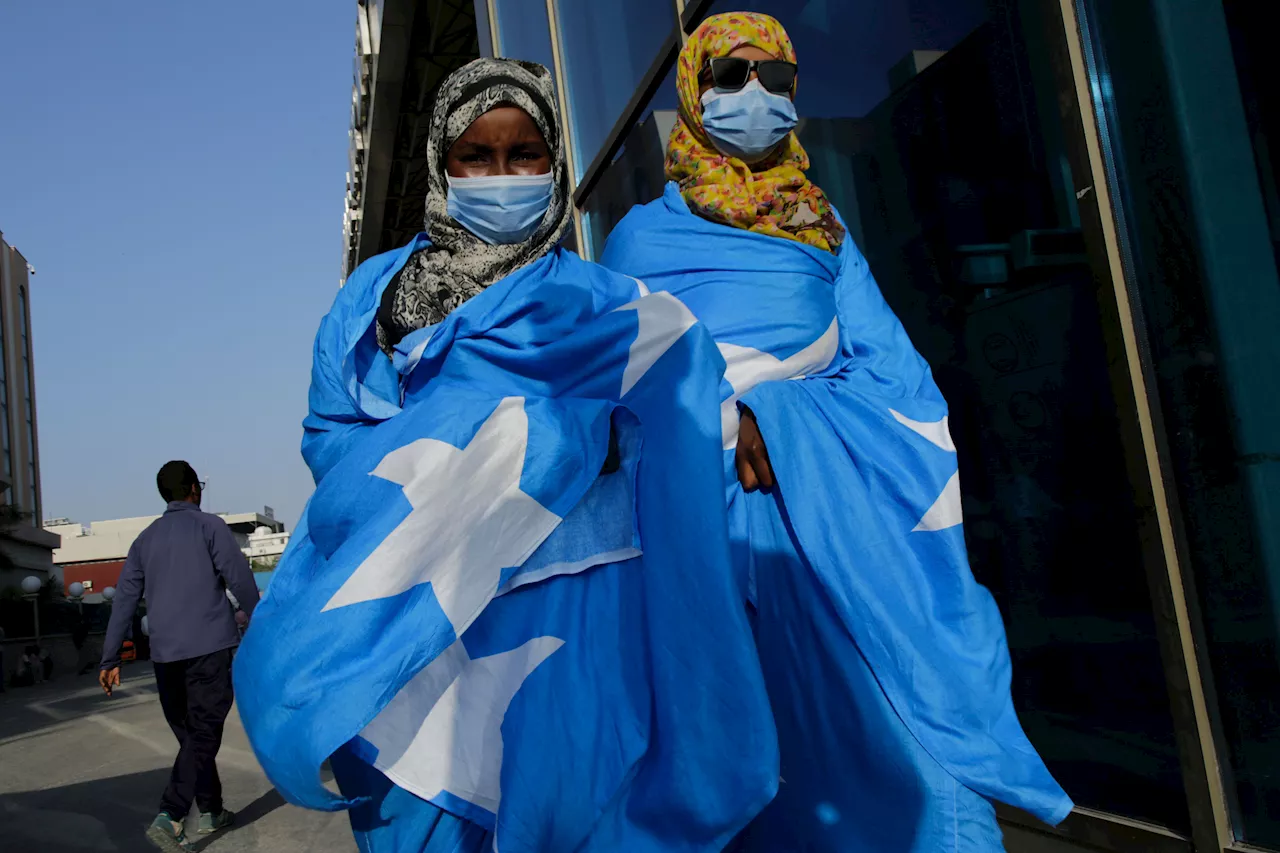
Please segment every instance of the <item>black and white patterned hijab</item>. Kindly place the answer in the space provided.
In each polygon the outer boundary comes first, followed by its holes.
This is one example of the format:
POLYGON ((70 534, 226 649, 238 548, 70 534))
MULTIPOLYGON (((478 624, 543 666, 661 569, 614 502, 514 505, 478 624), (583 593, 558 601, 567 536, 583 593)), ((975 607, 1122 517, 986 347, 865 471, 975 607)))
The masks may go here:
POLYGON ((378 344, 389 354, 401 339, 415 330, 440 322, 454 309, 510 273, 544 256, 566 235, 572 220, 563 133, 555 106, 555 91, 550 72, 540 64, 515 60, 479 58, 445 78, 437 94, 427 144, 427 155, 430 168, 424 227, 432 245, 413 254, 385 291, 377 316, 378 344), (478 117, 498 106, 516 106, 530 115, 550 148, 553 189, 550 204, 538 229, 523 243, 492 245, 481 240, 447 214, 446 154, 454 143, 478 117))

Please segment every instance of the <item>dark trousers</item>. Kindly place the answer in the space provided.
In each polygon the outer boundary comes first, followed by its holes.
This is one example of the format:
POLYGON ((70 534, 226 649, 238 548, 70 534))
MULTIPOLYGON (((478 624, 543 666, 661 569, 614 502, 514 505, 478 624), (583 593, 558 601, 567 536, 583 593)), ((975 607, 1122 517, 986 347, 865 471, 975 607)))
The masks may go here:
POLYGON ((221 784, 215 762, 222 740, 225 720, 233 704, 233 691, 231 673, 232 650, 228 649, 207 655, 179 661, 154 664, 160 700, 165 717, 179 743, 179 752, 174 764, 169 783, 162 797, 160 810, 168 813, 174 820, 182 821, 190 811, 193 799, 204 813, 220 813, 223 808, 221 784))

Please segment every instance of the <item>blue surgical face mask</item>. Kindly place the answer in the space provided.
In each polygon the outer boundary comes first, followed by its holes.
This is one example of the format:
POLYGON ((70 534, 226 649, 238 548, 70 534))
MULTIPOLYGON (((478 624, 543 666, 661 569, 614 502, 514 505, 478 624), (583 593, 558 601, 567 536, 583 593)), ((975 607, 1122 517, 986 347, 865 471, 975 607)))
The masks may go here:
POLYGON ((537 230, 550 204, 554 187, 552 173, 538 175, 509 175, 460 178, 447 175, 447 214, 483 241, 490 244, 513 244, 525 241, 537 230))
POLYGON ((734 92, 722 92, 712 88, 702 95, 703 127, 721 152, 751 163, 763 159, 795 128, 798 119, 794 105, 789 97, 768 92, 757 79, 753 79, 741 90, 734 92))

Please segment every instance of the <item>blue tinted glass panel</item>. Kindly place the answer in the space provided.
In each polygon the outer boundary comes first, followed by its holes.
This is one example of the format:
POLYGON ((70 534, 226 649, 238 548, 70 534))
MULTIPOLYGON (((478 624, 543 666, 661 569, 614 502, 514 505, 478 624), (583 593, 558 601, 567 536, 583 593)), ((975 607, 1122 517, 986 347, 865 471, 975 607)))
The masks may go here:
POLYGON ((1239 0, 1177 4, 1135 0, 1090 3, 1087 14, 1097 65, 1093 70, 1107 120, 1117 198, 1126 216, 1132 290, 1138 295, 1150 341, 1148 357, 1167 440, 1166 453, 1185 545, 1184 561, 1199 598, 1220 733, 1237 837, 1257 847, 1280 847, 1280 499, 1280 336, 1280 77, 1275 68, 1273 5, 1239 0))
POLYGON ((570 106, 575 134, 575 164, 579 177, 596 155, 647 71, 656 60, 664 41, 675 30, 675 4, 673 0, 558 0, 562 50, 566 68, 570 106))
POLYGON ((716 0, 710 12, 754 11, 772 15, 784 24, 796 48, 799 61, 799 81, 796 102, 800 115, 816 118, 855 118, 864 116, 884 100, 899 83, 910 77, 911 63, 924 64, 941 51, 950 50, 987 18, 986 0, 815 0, 794 3, 789 0, 716 0))
POLYGON ((540 63, 555 72, 546 4, 541 0, 494 0, 497 16, 499 45, 497 49, 498 55, 506 58, 528 60, 540 63))
POLYGON ((674 111, 678 109, 679 100, 676 85, 677 62, 673 61, 670 68, 667 72, 662 83, 652 96, 646 110, 655 111, 674 111))
POLYGON ((598 258, 602 252, 609 233, 633 206, 647 203, 661 196, 666 182, 664 171, 665 147, 676 118, 677 95, 675 90, 676 64, 673 60, 669 70, 644 113, 627 134, 622 149, 604 172, 585 204, 586 229, 591 259, 598 258))

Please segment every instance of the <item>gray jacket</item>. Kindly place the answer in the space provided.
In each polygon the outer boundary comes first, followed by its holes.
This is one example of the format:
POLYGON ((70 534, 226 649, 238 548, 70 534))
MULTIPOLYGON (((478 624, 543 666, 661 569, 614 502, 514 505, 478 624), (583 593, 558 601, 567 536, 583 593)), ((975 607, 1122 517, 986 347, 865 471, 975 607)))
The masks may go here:
POLYGON ((230 590, 250 617, 259 597, 250 567, 229 527, 221 518, 204 512, 189 502, 172 502, 163 515, 142 532, 132 545, 119 580, 103 649, 102 669, 118 666, 124 638, 141 598, 146 598, 151 658, 157 662, 172 662, 201 656, 237 646, 240 636, 225 591, 230 590))

